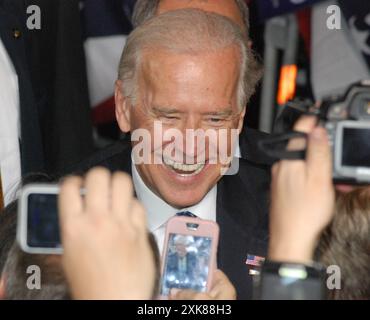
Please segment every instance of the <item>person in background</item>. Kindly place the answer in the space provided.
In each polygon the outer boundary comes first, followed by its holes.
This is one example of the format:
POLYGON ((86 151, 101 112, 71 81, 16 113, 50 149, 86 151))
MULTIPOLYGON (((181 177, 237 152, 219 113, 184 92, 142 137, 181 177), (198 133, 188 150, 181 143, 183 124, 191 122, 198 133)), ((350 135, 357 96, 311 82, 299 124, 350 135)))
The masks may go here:
MULTIPOLYGON (((329 290, 325 293, 329 299, 370 299, 370 187, 357 188, 351 192, 346 194, 338 193, 336 197, 332 179, 332 167, 331 152, 326 132, 324 128, 316 126, 316 119, 312 117, 302 117, 296 124, 294 130, 308 133, 307 152, 306 160, 283 160, 274 165, 272 172, 272 179, 270 221, 270 238, 268 256, 268 261, 300 264, 304 266, 312 267, 314 260, 322 264, 324 268, 332 265, 339 266, 341 273, 341 288, 329 290)), ((302 147, 302 141, 295 139, 289 143, 288 148, 298 148, 302 147)))
POLYGON ((332 221, 325 229, 320 238, 316 251, 316 255, 320 262, 325 266, 335 265, 340 267, 341 275, 341 286, 340 290, 327 290, 327 297, 330 299, 361 299, 370 300, 370 195, 370 187, 366 187, 358 188, 348 193, 338 193, 336 200, 335 213, 332 221))
POLYGON ((134 9, 132 16, 132 23, 135 29, 137 27, 149 19, 159 14, 174 10, 190 8, 200 9, 205 11, 212 12, 225 16, 237 23, 248 35, 249 33, 249 11, 245 1, 243 0, 229 0, 207 1, 195 0, 197 1, 173 0, 137 0, 134 9))
POLYGON ((12 201, 15 189, 21 178, 30 173, 41 172, 56 173, 67 165, 75 163, 90 154, 93 150, 89 102, 87 92, 85 65, 80 32, 79 9, 77 0, 56 1, 38 0, 33 1, 13 0, 0 0, 0 171, 0 203, 6 205, 12 201), (27 11, 32 5, 40 9, 40 29, 29 29, 28 20, 34 21, 32 16, 27 11))

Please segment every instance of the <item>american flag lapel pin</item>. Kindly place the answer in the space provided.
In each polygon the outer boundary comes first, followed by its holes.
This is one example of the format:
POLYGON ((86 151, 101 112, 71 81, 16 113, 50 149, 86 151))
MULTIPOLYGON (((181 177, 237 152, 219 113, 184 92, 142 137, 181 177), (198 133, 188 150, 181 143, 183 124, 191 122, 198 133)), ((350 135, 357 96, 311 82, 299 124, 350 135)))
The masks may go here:
POLYGON ((259 270, 262 264, 265 260, 265 258, 260 256, 249 254, 247 254, 247 258, 245 262, 245 264, 249 266, 250 267, 249 272, 250 275, 257 275, 261 272, 259 270))

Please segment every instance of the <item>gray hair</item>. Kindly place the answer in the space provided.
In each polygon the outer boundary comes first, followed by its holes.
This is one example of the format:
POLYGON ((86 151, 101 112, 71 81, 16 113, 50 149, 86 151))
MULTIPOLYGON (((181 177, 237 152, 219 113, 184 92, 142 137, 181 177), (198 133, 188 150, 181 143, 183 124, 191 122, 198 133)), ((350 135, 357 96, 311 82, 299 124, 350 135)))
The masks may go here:
POLYGON ((256 84, 260 78, 261 74, 256 60, 251 50, 247 44, 248 43, 246 35, 236 24, 229 19, 220 15, 196 9, 182 9, 165 13, 148 20, 147 22, 141 25, 132 32, 127 39, 122 55, 119 67, 118 75, 118 79, 123 81, 123 95, 127 98, 129 98, 132 105, 136 105, 137 93, 137 75, 142 57, 142 53, 152 50, 162 49, 171 53, 194 54, 220 50, 232 46, 238 46, 240 54, 240 73, 238 93, 238 100, 239 108, 243 109, 246 105, 250 97, 254 92, 256 84))
MULTIPOLYGON (((160 2, 160 0, 137 0, 134 9, 132 17, 132 23, 135 28, 156 15, 157 10, 160 2)), ((249 10, 246 4, 245 0, 234 0, 239 8, 245 26, 245 30, 248 35, 249 32, 249 10)))

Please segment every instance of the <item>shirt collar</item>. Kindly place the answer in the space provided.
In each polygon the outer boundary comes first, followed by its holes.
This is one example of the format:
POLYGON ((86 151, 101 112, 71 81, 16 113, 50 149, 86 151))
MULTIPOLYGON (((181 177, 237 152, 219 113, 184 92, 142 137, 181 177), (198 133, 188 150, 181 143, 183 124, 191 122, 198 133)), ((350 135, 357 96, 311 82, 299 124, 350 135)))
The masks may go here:
POLYGON ((198 204, 187 208, 180 209, 180 210, 171 206, 163 200, 147 187, 137 170, 133 162, 132 164, 132 174, 134 187, 138 199, 147 211, 147 217, 149 230, 153 231, 165 224, 168 220, 178 212, 184 211, 188 211, 196 215, 200 218, 208 220, 216 221, 217 184, 212 188, 198 204))

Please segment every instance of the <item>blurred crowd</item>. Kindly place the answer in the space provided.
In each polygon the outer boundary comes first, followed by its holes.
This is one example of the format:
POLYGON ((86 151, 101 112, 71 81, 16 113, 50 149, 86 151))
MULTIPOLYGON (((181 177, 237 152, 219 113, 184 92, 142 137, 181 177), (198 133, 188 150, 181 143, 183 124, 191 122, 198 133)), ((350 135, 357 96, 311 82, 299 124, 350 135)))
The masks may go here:
MULTIPOLYGON (((317 109, 273 111, 273 118, 279 120, 281 115, 296 135, 287 136, 279 158, 261 150, 261 142, 274 140, 281 132, 262 132, 256 128, 261 121, 260 99, 268 85, 266 75, 272 72, 270 63, 264 66, 263 25, 255 1, 233 0, 207 1, 161 0, 113 1, 35 0, 31 3, 42 10, 28 12, 29 1, 0 0, 0 210, 0 299, 156 299, 164 296, 160 289, 166 278, 167 298, 172 300, 277 299, 370 299, 370 180, 358 181, 333 179, 337 167, 329 118, 351 120, 361 125, 367 142, 370 135, 370 97, 363 82, 364 93, 361 97, 361 119, 346 109, 336 117, 321 117, 326 104, 317 109), (20 209, 19 195, 27 185, 46 184, 59 185, 57 206, 62 254, 30 253, 21 246, 20 209), (220 229, 215 268, 209 268, 205 243, 192 239, 192 252, 179 265, 180 269, 194 268, 203 269, 183 280, 190 286, 175 287, 163 271, 163 265, 186 242, 172 244, 166 257, 166 221, 186 211, 196 221, 215 221, 220 229), (38 266, 42 274, 41 290, 28 289, 29 266, 38 266), (184 136, 187 130, 215 133, 214 141, 208 135, 203 146, 184 136), (208 274, 211 282, 204 292, 198 276, 208 274), (29 18, 40 19, 40 28, 29 30, 29 18), (227 163, 218 161, 223 146, 227 154, 227 163), (287 157, 298 150, 304 150, 302 157, 287 157), (178 141, 172 134, 176 130, 184 135, 178 141), (210 156, 212 148, 216 151, 217 162, 210 156), (155 129, 159 122, 163 131, 159 135, 155 129), (219 132, 226 132, 226 139, 221 139, 219 132)), ((368 79, 368 58, 365 45, 357 52, 350 51, 340 32, 323 34, 316 30, 307 38, 307 17, 318 18, 323 9, 334 4, 343 10, 343 28, 353 33, 363 27, 362 36, 370 34, 370 6, 364 5, 368 24, 359 28, 351 13, 354 8, 332 1, 319 2, 308 14, 307 6, 298 13, 300 32, 295 64, 298 70, 294 77, 295 95, 316 106, 331 93, 337 97, 343 95, 350 84, 368 79), (333 54, 334 68, 323 47, 334 42, 348 54, 342 68, 334 67, 341 59, 333 54)), ((360 155, 353 165, 366 177, 370 166, 370 144, 363 143, 361 153, 353 146, 346 152, 360 155)), ((273 97, 283 92, 281 78, 273 97)), ((177 272, 168 272, 173 279, 177 272)))

